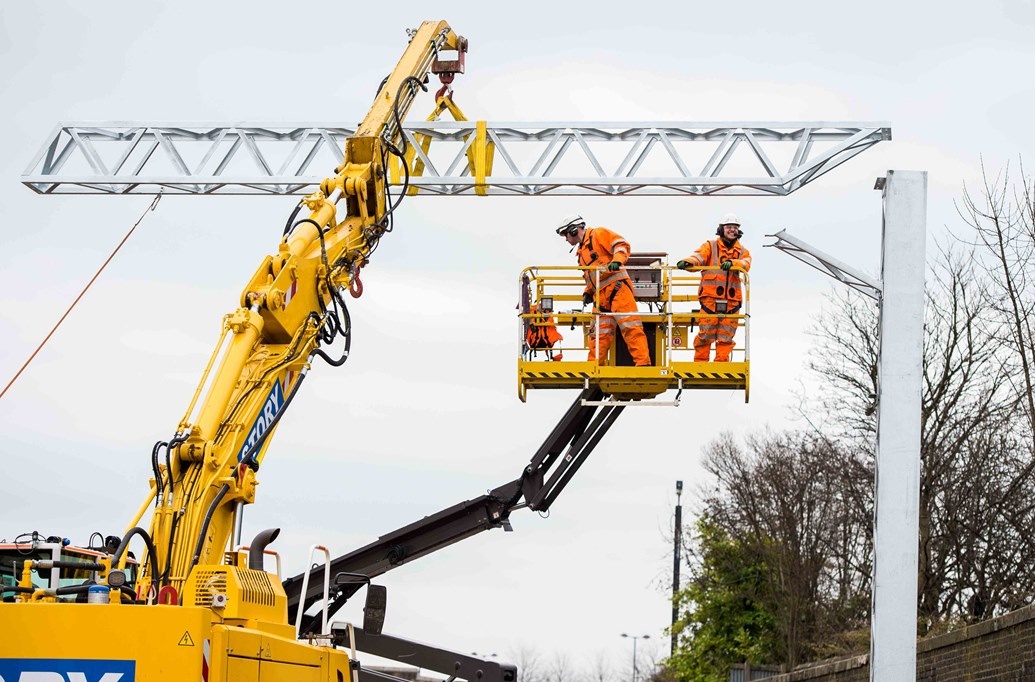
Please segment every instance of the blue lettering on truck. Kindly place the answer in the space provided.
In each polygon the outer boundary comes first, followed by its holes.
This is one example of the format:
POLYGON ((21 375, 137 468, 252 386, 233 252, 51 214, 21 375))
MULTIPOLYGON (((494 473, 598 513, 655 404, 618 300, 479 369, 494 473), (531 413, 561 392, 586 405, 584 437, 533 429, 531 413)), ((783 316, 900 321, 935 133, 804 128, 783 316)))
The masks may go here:
POLYGON ((274 381, 260 412, 257 416, 237 457, 238 461, 242 461, 245 455, 254 444, 260 441, 272 425, 276 416, 283 404, 283 393, 280 381, 274 381))
POLYGON ((72 659, 28 659, 0 658, 0 682, 135 682, 135 662, 130 660, 72 659))

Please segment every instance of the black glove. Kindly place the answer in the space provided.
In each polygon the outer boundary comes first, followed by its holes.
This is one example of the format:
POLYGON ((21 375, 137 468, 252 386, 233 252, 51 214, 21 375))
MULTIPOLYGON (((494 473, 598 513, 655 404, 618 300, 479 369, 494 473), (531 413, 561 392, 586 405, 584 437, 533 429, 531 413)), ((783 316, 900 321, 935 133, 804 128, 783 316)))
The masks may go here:
POLYGON ((732 268, 733 264, 731 260, 725 260, 721 265, 721 269, 725 271, 729 271, 732 268))
POLYGON ((676 266, 678 269, 685 270, 689 269, 691 267, 691 263, 686 260, 681 260, 677 262, 676 266))
POLYGON ((589 305, 593 304, 594 297, 591 292, 587 292, 583 294, 582 299, 583 305, 589 305))
POLYGON ((621 268, 622 264, 616 261, 612 261, 607 265, 607 270, 612 271, 616 271, 621 268))

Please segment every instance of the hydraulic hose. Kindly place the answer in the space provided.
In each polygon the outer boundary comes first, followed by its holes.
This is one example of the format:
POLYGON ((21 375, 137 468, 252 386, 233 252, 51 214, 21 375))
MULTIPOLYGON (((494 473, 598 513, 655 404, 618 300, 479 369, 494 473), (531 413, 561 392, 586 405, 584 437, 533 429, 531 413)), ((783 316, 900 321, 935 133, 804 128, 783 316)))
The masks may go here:
POLYGON ((157 553, 151 537, 146 530, 138 526, 131 529, 125 534, 119 546, 116 550, 113 556, 112 561, 113 566, 118 564, 122 556, 128 548, 130 541, 135 534, 141 536, 145 543, 148 553, 148 559, 153 577, 160 575, 160 568, 158 565, 157 553))
MULTIPOLYGON (((97 585, 93 583, 86 583, 80 585, 61 587, 54 590, 55 596, 60 596, 74 594, 78 595, 88 592, 89 588, 97 585)), ((124 585, 117 588, 122 597, 128 597, 132 603, 137 603, 136 594, 133 589, 128 586, 124 585)), ((31 592, 33 591, 26 588, 20 589, 31 592)), ((14 588, 4 588, 5 591, 14 588)))
MULTIPOLYGON (((260 438, 241 456, 240 461, 255 470, 259 467, 253 459, 254 455, 258 452, 286 411, 299 389, 307 374, 303 371, 298 377, 296 381, 294 390, 289 394, 284 403, 276 414, 271 422, 267 425, 264 435, 260 438)), ((206 531, 209 518, 214 508, 210 508, 205 523, 206 531)), ((199 537, 199 545, 196 555, 200 550, 201 540, 199 537)), ((224 490, 216 501, 218 501, 225 492, 224 490)), ((223 489, 227 489, 226 484, 223 489)))
POLYGON ((174 436, 165 447, 166 457, 166 471, 168 479, 169 489, 170 496, 174 493, 175 485, 173 478, 171 466, 171 453, 173 449, 184 443, 188 440, 188 436, 185 433, 178 436, 174 436))
POLYGON ((161 441, 157 441, 153 447, 151 459, 152 469, 156 484, 155 505, 157 508, 161 502, 162 495, 164 490, 164 485, 160 471, 158 458, 161 447, 167 447, 168 443, 161 441))
POLYGON ((285 238, 292 232, 297 224, 293 222, 302 207, 304 202, 299 202, 289 216, 284 229, 283 236, 285 238))
POLYGON ((198 540, 195 549, 190 566, 191 570, 197 565, 205 538, 212 518, 216 509, 229 490, 229 484, 224 484, 210 505, 208 509, 198 536, 198 540))
POLYGON ((94 571, 103 570, 103 565, 99 563, 90 563, 60 560, 35 560, 31 562, 33 570, 49 570, 54 568, 65 569, 84 569, 94 571))

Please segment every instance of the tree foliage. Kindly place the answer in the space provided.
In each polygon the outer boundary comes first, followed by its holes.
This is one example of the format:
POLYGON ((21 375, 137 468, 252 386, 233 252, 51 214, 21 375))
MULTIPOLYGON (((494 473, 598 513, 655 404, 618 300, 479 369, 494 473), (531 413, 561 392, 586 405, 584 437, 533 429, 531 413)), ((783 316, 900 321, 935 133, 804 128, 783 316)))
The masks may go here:
POLYGON ((772 612, 766 584, 767 571, 762 558, 748 545, 733 538, 717 523, 704 514, 696 523, 692 546, 697 556, 691 580, 677 597, 684 607, 674 629, 678 644, 676 654, 669 659, 666 667, 670 677, 688 681, 724 680, 731 663, 742 661, 766 661, 778 656, 779 644, 776 634, 776 615, 772 612))
MULTIPOLYGON (((690 582, 680 596, 679 650, 669 667, 677 679, 725 679, 733 662, 798 664, 832 655, 865 651, 871 582, 873 465, 878 389, 878 309, 854 292, 835 292, 816 320, 808 366, 819 381, 798 407, 812 430, 748 436, 742 444, 727 435, 707 445, 704 464, 716 483, 703 497, 691 548, 690 582), (755 649, 743 644, 743 632, 756 634, 755 649)), ((965 222, 959 234, 934 250, 928 263, 921 418, 920 559, 918 582, 918 632, 922 634, 1000 614, 1031 602, 1035 591, 1035 505, 1030 494, 1035 478, 1035 184, 1021 170, 1019 182, 1011 185, 1008 172, 985 181, 977 194, 966 191, 958 209, 965 222)))

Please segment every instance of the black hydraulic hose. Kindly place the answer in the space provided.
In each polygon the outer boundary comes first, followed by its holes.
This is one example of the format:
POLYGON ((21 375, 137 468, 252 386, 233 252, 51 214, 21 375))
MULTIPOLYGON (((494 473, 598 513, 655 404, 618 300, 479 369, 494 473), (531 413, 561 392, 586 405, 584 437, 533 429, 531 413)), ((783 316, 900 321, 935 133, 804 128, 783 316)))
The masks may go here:
POLYGON ((116 550, 112 558, 113 567, 117 564, 128 548, 130 541, 135 534, 141 536, 145 543, 148 553, 148 561, 151 567, 152 578, 160 576, 160 569, 158 562, 156 549, 152 539, 148 532, 139 526, 131 529, 125 534, 119 546, 116 550))
POLYGON ((55 590, 54 594, 59 596, 73 594, 79 594, 88 592, 89 588, 96 586, 95 584, 82 584, 73 586, 60 587, 55 590))
MULTIPOLYGON (((320 357, 333 366, 340 366, 347 360, 351 345, 351 320, 348 309, 337 288, 333 286, 329 278, 330 274, 330 268, 327 256, 325 241, 321 230, 319 234, 321 247, 321 255, 327 276, 325 282, 334 304, 334 316, 324 316, 327 322, 328 334, 320 336, 325 343, 331 343, 340 331, 345 337, 345 344, 341 358, 333 359, 326 353, 317 347, 312 354, 320 357), (339 305, 345 316, 345 325, 343 326, 340 318, 339 305)), ((317 295, 318 300, 322 301, 321 296, 317 295)))
POLYGON ((315 348, 311 355, 320 357, 332 366, 337 367, 342 365, 349 357, 351 346, 351 317, 348 308, 337 289, 331 288, 331 294, 335 304, 335 318, 328 317, 328 319, 335 319, 335 324, 337 328, 344 336, 344 345, 341 356, 336 359, 332 358, 325 352, 321 349, 315 348), (344 315, 344 322, 337 320, 338 310, 339 305, 344 315))
MULTIPOLYGON (((253 459, 254 455, 258 452, 282 417, 293 400, 305 378, 307 374, 303 372, 298 377, 295 383, 295 388, 287 397, 284 403, 267 426, 264 434, 240 457, 240 461, 254 470, 258 470, 258 463, 253 459)), ((200 550, 200 539, 199 541, 199 552, 200 550)), ((208 523, 206 518, 206 528, 208 523)), ((208 511, 211 515, 212 510, 208 511)))
POLYGON ((194 552, 188 572, 196 566, 200 558, 200 553, 212 518, 217 507, 229 490, 229 484, 224 484, 210 505, 208 509, 198 536, 198 540, 194 552))
POLYGON ((318 348, 313 351, 312 355, 319 357, 332 366, 339 367, 344 364, 348 357, 347 352, 337 359, 331 357, 321 349, 318 348))
MULTIPOLYGON (((231 418, 235 415, 245 401, 257 387, 261 385, 269 374, 278 370, 285 365, 290 363, 295 358, 296 346, 301 337, 296 337, 291 346, 284 355, 286 359, 266 369, 238 399, 232 408, 227 412, 227 416, 218 428, 214 441, 218 442, 222 437, 225 429, 229 423, 231 418)), ((310 312, 307 317, 307 321, 312 321, 315 327, 320 324, 320 316, 314 312, 310 312)))
MULTIPOLYGON (((405 158, 405 143, 402 150, 401 150, 389 141, 386 146, 390 153, 399 157, 404 173, 404 178, 403 187, 399 195, 394 204, 390 200, 388 203, 389 207, 385 214, 382 218, 382 222, 391 218, 396 208, 400 205, 407 194, 410 177, 409 168, 405 158)), ((388 186, 386 182, 386 194, 388 194, 388 186)), ((391 231, 389 228, 385 231, 391 231)))
POLYGON ((410 174, 405 155, 409 144, 402 127, 402 118, 399 112, 399 104, 404 86, 411 85, 411 92, 416 93, 413 83, 426 92, 428 87, 421 80, 413 76, 408 76, 400 85, 398 89, 392 112, 401 141, 401 148, 396 146, 390 138, 385 140, 385 148, 400 159, 404 174, 403 188, 393 205, 387 182, 385 187, 388 209, 379 222, 387 233, 393 230, 390 223, 393 219, 393 213, 406 195, 408 189, 410 174))
POLYGON ((393 104, 393 114, 396 125, 402 144, 401 148, 403 153, 407 150, 408 143, 403 132, 402 120, 399 111, 399 104, 404 88, 409 85, 411 94, 416 94, 416 89, 413 84, 418 88, 426 92, 428 87, 418 78, 414 76, 408 76, 400 83, 395 100, 393 104))
POLYGON ((167 443, 165 447, 166 455, 166 470, 169 486, 169 491, 171 495, 174 494, 175 487, 171 465, 171 450, 188 440, 187 435, 181 435, 174 438, 167 443))
POLYGON ((289 216, 286 222, 282 237, 286 238, 293 230, 296 225, 293 221, 304 204, 300 201, 289 216))
POLYGON ((182 517, 182 512, 173 514, 170 526, 168 546, 167 547, 167 561, 165 566, 158 578, 157 582, 160 587, 164 586, 168 579, 168 576, 171 570, 171 559, 175 536, 179 521, 182 517))
POLYGON ((334 306, 333 317, 329 313, 325 313, 328 326, 334 326, 334 333, 328 336, 321 336, 325 343, 330 344, 340 331, 345 337, 345 346, 342 350, 342 357, 332 358, 319 348, 314 349, 308 357, 318 356, 333 367, 342 366, 349 357, 352 347, 352 316, 349 312, 349 307, 338 290, 331 286, 330 293, 334 306), (345 316, 345 323, 338 319, 343 312, 345 316))
POLYGON ((155 504, 158 505, 162 496, 164 490, 164 486, 159 467, 158 458, 158 454, 161 448, 168 445, 165 441, 157 441, 152 450, 152 456, 151 458, 153 474, 155 478, 156 486, 155 504))
POLYGON ((14 585, 9 586, 0 586, 0 593, 6 592, 27 593, 29 594, 34 593, 36 588, 25 587, 14 585))
POLYGON ((31 562, 35 570, 48 570, 53 568, 64 569, 82 569, 94 571, 99 571, 104 569, 103 565, 99 563, 87 562, 81 562, 61 560, 35 560, 31 562))
POLYGON ((322 239, 322 234, 325 229, 315 221, 310 218, 304 218, 299 220, 292 225, 291 230, 292 232, 300 225, 304 223, 312 224, 316 228, 322 239))
MULTIPOLYGON (((73 594, 77 595, 88 592, 90 588, 96 586, 96 584, 80 584, 82 585, 69 586, 57 588, 53 593, 57 596, 61 596, 73 594)), ((132 603, 138 603, 135 591, 127 585, 121 585, 118 589, 122 597, 129 597, 132 603)), ((26 588, 20 588, 25 591, 32 592, 33 590, 26 588)), ((5 591, 13 588, 4 588, 5 591)), ((108 588, 112 590, 117 588, 108 588)))

